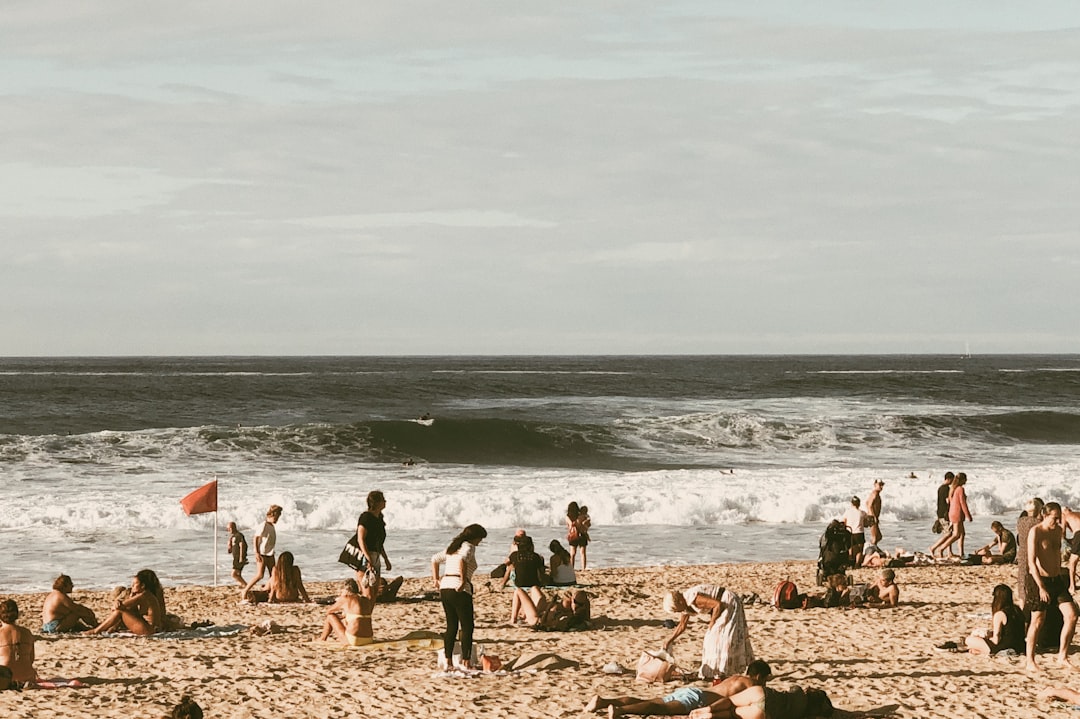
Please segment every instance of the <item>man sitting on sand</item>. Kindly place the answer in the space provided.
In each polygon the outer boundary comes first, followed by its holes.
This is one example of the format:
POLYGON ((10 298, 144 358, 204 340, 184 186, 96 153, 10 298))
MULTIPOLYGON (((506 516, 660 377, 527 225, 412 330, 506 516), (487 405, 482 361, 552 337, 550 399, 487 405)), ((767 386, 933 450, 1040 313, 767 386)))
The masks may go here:
POLYGON ((899 597, 899 589, 895 581, 895 573, 892 568, 882 569, 875 583, 867 588, 865 595, 866 606, 878 608, 889 608, 897 606, 899 597))
POLYGON ((30 631, 16 623, 19 616, 19 610, 15 600, 7 599, 0 603, 0 665, 8 667, 11 671, 13 681, 19 686, 35 681, 37 677, 33 664, 35 659, 35 637, 30 631))
POLYGON ((737 694, 753 686, 763 687, 771 675, 771 669, 765 661, 759 659, 752 662, 747 666, 745 674, 731 676, 706 690, 691 686, 682 687, 661 698, 647 699, 625 696, 608 699, 595 695, 586 706, 585 711, 601 711, 606 709, 610 718, 627 714, 652 715, 688 715, 693 710, 711 705, 726 697, 737 694))
POLYGON ((982 564, 986 565, 997 564, 1011 564, 1016 561, 1017 551, 1017 544, 1015 535, 1007 529, 998 521, 991 522, 991 528, 995 535, 994 541, 977 550, 974 554, 982 556, 982 564), (994 554, 994 549, 998 550, 999 554, 994 554))
POLYGON ((98 622, 92 610, 81 604, 76 603, 68 595, 73 589, 73 582, 69 575, 61 574, 54 581, 52 591, 46 596, 42 611, 42 624, 41 633, 46 634, 81 632, 96 626, 98 622))
POLYGON ((1068 590, 1069 582, 1061 571, 1061 547, 1063 531, 1061 525, 1061 506, 1055 502, 1049 502, 1043 508, 1041 521, 1032 528, 1027 537, 1028 570, 1035 584, 1036 591, 1029 590, 1024 607, 1032 612, 1027 637, 1027 669, 1041 671, 1035 661, 1035 652, 1039 635, 1045 620, 1047 610, 1052 603, 1057 604, 1061 610, 1063 622, 1060 638, 1058 658, 1062 665, 1067 665, 1068 651, 1077 620, 1077 608, 1068 590))

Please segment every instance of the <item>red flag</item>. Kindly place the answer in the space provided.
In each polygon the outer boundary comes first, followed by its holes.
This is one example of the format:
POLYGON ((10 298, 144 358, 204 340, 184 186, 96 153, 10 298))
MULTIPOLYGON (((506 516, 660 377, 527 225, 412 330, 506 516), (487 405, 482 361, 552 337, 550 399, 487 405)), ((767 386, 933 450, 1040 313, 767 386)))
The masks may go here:
POLYGON ((187 515, 216 512, 218 508, 218 491, 217 481, 216 479, 195 490, 180 500, 182 507, 187 515))

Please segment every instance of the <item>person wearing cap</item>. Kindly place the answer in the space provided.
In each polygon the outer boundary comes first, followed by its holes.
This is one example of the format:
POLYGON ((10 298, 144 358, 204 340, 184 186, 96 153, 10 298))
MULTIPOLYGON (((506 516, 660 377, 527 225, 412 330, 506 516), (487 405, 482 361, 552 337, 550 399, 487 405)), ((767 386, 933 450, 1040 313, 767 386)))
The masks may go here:
POLYGON ((276 531, 275 526, 283 511, 281 506, 274 504, 269 507, 263 527, 254 538, 254 543, 256 558, 256 566, 255 575, 242 590, 242 598, 246 598, 251 589, 261 580, 265 573, 269 576, 273 569, 275 562, 276 531))
POLYGON ((868 518, 872 517, 874 521, 868 522, 870 538, 870 544, 879 546, 882 536, 880 529, 880 517, 882 505, 881 492, 884 486, 884 481, 880 479, 875 479, 873 488, 866 501, 865 505, 868 518))
POLYGON ((844 513, 842 520, 851 536, 849 556, 853 566, 857 567, 861 565, 863 548, 865 544, 865 529, 867 513, 860 509, 861 501, 858 496, 852 496, 851 505, 844 513))

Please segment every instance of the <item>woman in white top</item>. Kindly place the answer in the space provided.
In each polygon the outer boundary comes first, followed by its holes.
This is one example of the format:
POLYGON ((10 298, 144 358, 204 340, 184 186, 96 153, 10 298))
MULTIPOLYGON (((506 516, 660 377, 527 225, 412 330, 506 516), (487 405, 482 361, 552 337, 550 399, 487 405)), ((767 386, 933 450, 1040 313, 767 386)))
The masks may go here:
POLYGON ((464 668, 471 670, 472 640, 474 625, 472 577, 477 567, 475 548, 488 534, 480 524, 471 524, 464 528, 451 542, 445 551, 435 554, 432 558, 432 576, 439 591, 448 627, 444 636, 444 652, 448 667, 453 667, 453 657, 459 626, 461 630, 461 660, 464 668), (445 570, 441 577, 439 567, 445 563, 445 570))

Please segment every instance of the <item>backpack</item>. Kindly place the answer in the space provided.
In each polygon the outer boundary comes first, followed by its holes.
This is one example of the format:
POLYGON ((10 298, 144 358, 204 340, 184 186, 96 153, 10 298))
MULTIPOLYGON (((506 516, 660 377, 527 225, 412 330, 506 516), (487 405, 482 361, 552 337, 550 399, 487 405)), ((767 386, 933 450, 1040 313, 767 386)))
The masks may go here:
POLYGON ((774 591, 772 602, 772 606, 781 609, 792 609, 802 607, 802 598, 798 593, 797 587, 795 583, 789 580, 784 580, 779 582, 774 591))

